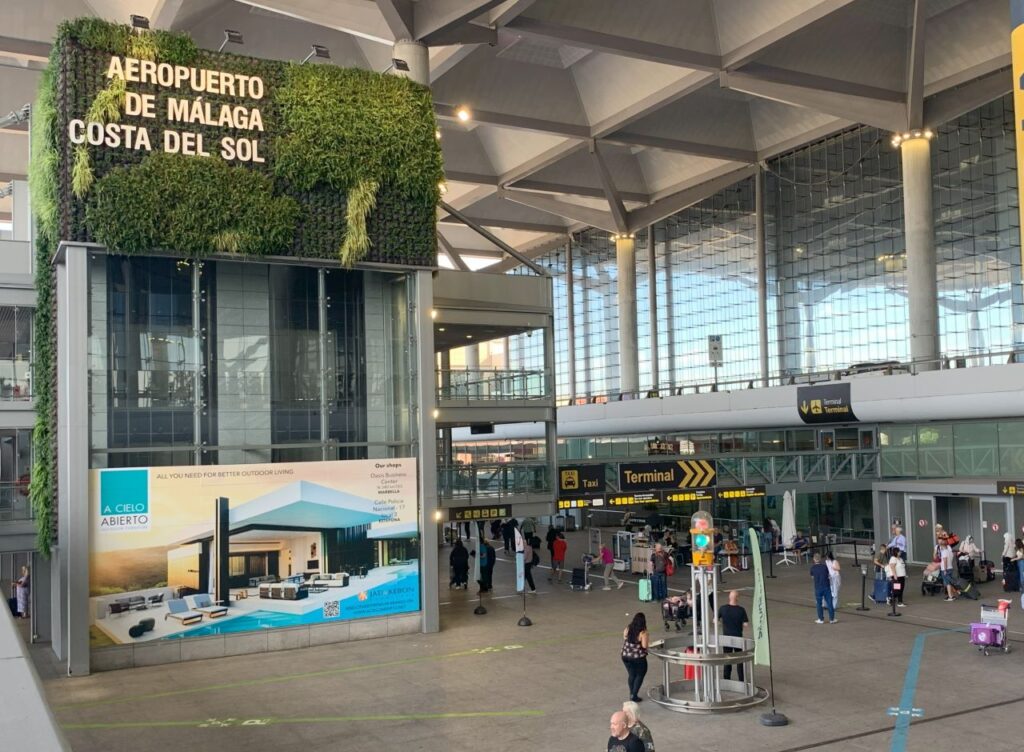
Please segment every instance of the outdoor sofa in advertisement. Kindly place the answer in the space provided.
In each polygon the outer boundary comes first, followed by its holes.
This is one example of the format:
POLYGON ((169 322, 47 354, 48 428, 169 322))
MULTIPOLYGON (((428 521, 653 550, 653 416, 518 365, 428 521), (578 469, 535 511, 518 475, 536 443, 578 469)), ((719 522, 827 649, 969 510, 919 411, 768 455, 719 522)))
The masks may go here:
POLYGON ((105 469, 90 471, 90 576, 91 640, 93 647, 156 640, 198 637, 413 612, 420 609, 419 533, 415 458, 323 462, 105 469))

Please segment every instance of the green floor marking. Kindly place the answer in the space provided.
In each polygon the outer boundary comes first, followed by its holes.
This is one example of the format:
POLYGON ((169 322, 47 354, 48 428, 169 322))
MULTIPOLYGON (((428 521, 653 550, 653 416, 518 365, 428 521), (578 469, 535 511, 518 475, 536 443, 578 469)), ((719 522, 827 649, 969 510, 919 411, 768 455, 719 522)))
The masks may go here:
POLYGON ((429 655, 372 664, 364 664, 302 673, 273 676, 146 694, 141 694, 55 706, 55 710, 76 709, 171 697, 278 683, 396 667, 449 659, 484 655, 506 650, 531 648, 554 644, 603 638, 620 634, 611 630, 567 636, 562 636, 514 645, 494 645, 437 655, 429 655))
POLYGON ((377 714, 366 714, 342 716, 322 716, 298 718, 293 717, 244 719, 234 718, 179 721, 73 723, 61 724, 64 730, 109 730, 171 728, 180 727, 203 728, 255 727, 294 724, 360 722, 374 721, 379 722, 399 722, 415 720, 444 720, 461 719, 542 717, 545 711, 537 710, 521 710, 519 711, 491 711, 395 714, 391 715, 377 714))

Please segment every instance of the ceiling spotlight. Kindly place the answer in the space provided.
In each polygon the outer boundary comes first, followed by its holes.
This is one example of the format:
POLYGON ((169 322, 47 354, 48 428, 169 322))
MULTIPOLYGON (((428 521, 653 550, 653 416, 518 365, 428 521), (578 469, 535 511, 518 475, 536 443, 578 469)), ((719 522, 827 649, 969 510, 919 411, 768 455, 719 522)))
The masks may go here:
POLYGON ((440 181, 438 184, 439 193, 442 195, 446 194, 448 189, 445 181, 440 181))
POLYGON ((459 121, 463 122, 467 122, 472 118, 472 114, 468 107, 464 106, 460 106, 456 111, 456 116, 459 121))
POLYGON ((230 43, 241 45, 244 41, 243 34, 238 31, 228 29, 224 29, 224 39, 216 52, 222 52, 226 46, 230 43))
POLYGON ((469 334, 467 334, 466 337, 466 339, 470 340, 473 339, 473 335, 469 334))
POLYGON ((926 139, 930 139, 933 138, 934 134, 932 130, 930 129, 925 129, 923 134, 926 139))
POLYGON ((442 134, 440 129, 436 129, 435 132, 435 137, 437 140, 441 140, 442 134))
POLYGON ((148 30, 150 27, 150 22, 147 17, 135 14, 130 14, 130 21, 133 28, 139 30, 148 30))
POLYGON ((301 62, 304 64, 314 57, 325 59, 330 59, 330 54, 329 49, 321 45, 313 44, 309 53, 301 62))
POLYGON ((445 332, 447 328, 443 327, 438 327, 438 331, 441 332, 445 332))
POLYGON ((409 72, 410 68, 408 63, 406 60, 398 58, 392 58, 392 65, 395 70, 405 72, 409 72))

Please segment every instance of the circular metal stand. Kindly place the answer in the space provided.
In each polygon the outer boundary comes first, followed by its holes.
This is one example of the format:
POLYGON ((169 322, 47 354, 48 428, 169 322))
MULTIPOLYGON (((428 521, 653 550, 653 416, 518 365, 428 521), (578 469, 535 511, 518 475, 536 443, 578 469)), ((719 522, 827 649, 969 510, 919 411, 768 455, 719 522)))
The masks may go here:
POLYGON ((766 689, 754 685, 753 640, 720 636, 721 647, 736 647, 738 652, 724 653, 719 648, 703 653, 692 652, 692 637, 684 635, 667 639, 650 647, 649 654, 661 659, 664 665, 664 680, 662 684, 648 689, 647 696, 652 702, 675 712, 698 714, 710 714, 736 711, 762 703, 769 697, 766 689), (741 681, 724 679, 720 675, 720 668, 728 665, 743 666, 745 679, 741 681), (685 672, 694 678, 671 680, 672 671, 685 672))

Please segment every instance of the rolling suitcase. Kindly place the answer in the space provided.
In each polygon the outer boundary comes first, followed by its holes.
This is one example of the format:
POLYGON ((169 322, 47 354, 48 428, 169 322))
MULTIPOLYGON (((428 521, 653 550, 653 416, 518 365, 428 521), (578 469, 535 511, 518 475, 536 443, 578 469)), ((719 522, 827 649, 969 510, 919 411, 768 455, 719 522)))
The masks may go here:
POLYGON ((1012 562, 1008 565, 1004 565, 1003 578, 1003 588, 1005 592, 1017 592, 1020 588, 1019 572, 1015 562, 1012 562))
POLYGON ((875 578, 874 582, 871 600, 877 604, 883 604, 887 602, 889 597, 890 583, 888 579, 879 579, 875 578))
POLYGON ((650 578, 643 578, 639 580, 638 594, 639 592, 639 600, 643 602, 648 602, 652 600, 652 584, 650 578))
POLYGON ((987 560, 983 560, 980 565, 981 571, 981 581, 990 582, 995 579, 994 568, 994 562, 987 560))
POLYGON ((14 596, 8 599, 8 605, 10 609, 13 616, 18 616, 18 611, 17 600, 14 596))

